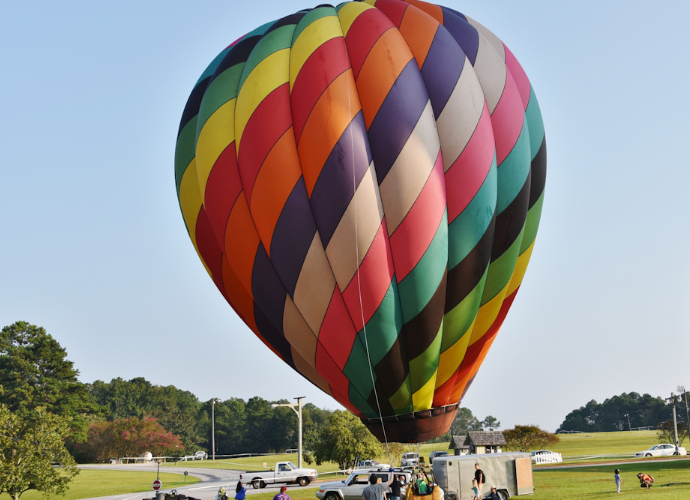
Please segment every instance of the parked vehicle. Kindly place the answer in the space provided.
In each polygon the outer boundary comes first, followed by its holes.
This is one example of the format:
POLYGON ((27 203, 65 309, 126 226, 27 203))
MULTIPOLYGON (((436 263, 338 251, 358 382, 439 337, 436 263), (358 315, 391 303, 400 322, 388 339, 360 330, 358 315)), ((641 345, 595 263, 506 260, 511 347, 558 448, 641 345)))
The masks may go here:
POLYGON ((413 467, 419 463, 419 457, 418 453, 413 452, 403 453, 401 460, 401 466, 406 467, 413 467))
POLYGON ((658 444, 660 445, 655 445, 646 450, 636 453, 635 457, 651 457, 662 456, 683 455, 683 456, 687 455, 687 450, 683 447, 678 447, 678 453, 676 453, 676 449, 674 445, 670 444, 658 444))
POLYGON ((429 461, 430 465, 433 464, 433 460, 438 457, 443 456, 447 456, 450 454, 446 451, 432 451, 429 455, 429 461))
POLYGON ((562 454, 558 453, 547 450, 537 450, 530 453, 532 463, 538 464, 545 463, 562 463, 562 454))
MULTIPOLYGON (((434 459, 433 471, 439 485, 445 492, 447 500, 458 500, 468 498, 468 493, 471 489, 475 471, 476 462, 485 474, 486 480, 485 485, 496 485, 499 496, 504 499, 518 495, 534 494, 534 490, 530 454, 518 452, 502 453, 480 454, 460 456, 439 456, 434 459)), ((484 490, 485 495, 488 490, 484 490)))
POLYGON ((363 490, 370 484, 369 478, 372 473, 381 478, 383 483, 388 482, 392 474, 405 477, 404 485, 410 484, 411 476, 411 472, 397 469, 393 472, 375 469, 371 470, 358 470, 353 472, 349 477, 342 481, 327 482, 322 484, 316 494, 316 497, 320 500, 361 500, 363 490))
POLYGON ((196 451, 193 456, 193 459, 196 460, 205 460, 209 457, 208 456, 207 452, 203 451, 196 451))
POLYGON ((275 468, 268 471, 246 471, 240 474, 240 481, 244 483, 251 483, 254 489, 263 488, 268 484, 296 483, 302 486, 306 486, 312 481, 318 478, 318 474, 315 469, 299 468, 290 461, 276 463, 275 468))
POLYGON ((359 468, 374 469, 388 469, 390 468, 390 464, 383 464, 375 460, 364 460, 359 462, 358 466, 359 468))

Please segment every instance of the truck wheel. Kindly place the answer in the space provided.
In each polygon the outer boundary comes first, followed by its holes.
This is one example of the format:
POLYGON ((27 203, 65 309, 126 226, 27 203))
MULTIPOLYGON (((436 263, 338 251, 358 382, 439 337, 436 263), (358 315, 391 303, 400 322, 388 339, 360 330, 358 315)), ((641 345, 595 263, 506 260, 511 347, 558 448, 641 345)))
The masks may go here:
POLYGON ((306 477, 300 477, 298 480, 299 485, 302 486, 307 486, 310 482, 310 480, 306 477))
POLYGON ((264 481, 260 481, 260 488, 266 488, 266 483, 264 481))
POLYGON ((340 500, 339 496, 337 494, 333 493, 328 493, 324 498, 324 500, 340 500))
POLYGON ((260 482, 257 478, 257 480, 252 481, 252 485, 254 489, 258 489, 262 486, 260 486, 260 482))

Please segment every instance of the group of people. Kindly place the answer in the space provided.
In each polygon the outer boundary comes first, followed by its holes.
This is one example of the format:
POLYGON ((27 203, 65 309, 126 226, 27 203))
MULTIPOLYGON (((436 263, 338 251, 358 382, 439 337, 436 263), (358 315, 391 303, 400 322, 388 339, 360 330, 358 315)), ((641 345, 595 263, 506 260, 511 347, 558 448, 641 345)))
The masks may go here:
MULTIPOLYGON (((242 484, 239 480, 236 486, 236 493, 234 497, 235 500, 246 500, 246 490, 242 484)), ((281 486, 280 493, 275 495, 273 500, 290 500, 290 496, 286 494, 287 488, 286 486, 281 486)), ((226 492, 225 487, 221 487, 218 492, 217 496, 217 500, 229 500, 226 492)))
MULTIPOLYGON (((401 500, 405 486, 405 475, 391 474, 390 479, 384 484, 381 477, 374 474, 369 475, 369 485, 363 491, 362 500, 385 500, 385 494, 390 488, 391 496, 391 500, 401 500)), ((475 465, 475 476, 472 482, 472 486, 473 500, 482 500, 482 488, 486 481, 486 476, 477 462, 475 465)), ((429 493, 432 487, 423 473, 419 473, 416 479, 413 476, 413 482, 412 487, 415 487, 415 492, 423 495, 429 493)), ((502 500, 495 485, 492 485, 490 491, 486 499, 491 500, 502 500)))
MULTIPOLYGON (((654 479, 651 475, 643 473, 638 473, 637 476, 640 482, 640 486, 649 489, 654 484, 654 479)), ((621 493, 621 488, 622 480, 620 476, 620 469, 615 469, 614 473, 614 477, 616 485, 617 493, 621 493)))
MULTIPOLYGON (((482 500, 482 490, 483 486, 486 482, 486 477, 483 471, 480 467, 478 463, 475 463, 475 475, 472 481, 472 486, 473 500, 482 500)), ((492 500, 502 500, 499 494, 495 485, 492 484, 489 495, 485 498, 492 500)))

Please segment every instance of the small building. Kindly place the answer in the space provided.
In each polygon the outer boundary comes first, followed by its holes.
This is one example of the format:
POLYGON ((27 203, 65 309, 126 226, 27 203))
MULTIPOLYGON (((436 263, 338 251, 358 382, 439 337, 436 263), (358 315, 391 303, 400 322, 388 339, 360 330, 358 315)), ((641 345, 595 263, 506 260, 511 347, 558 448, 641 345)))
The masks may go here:
POLYGON ((469 446, 465 446, 466 435, 460 435, 458 436, 452 436, 450 441, 449 448, 454 450, 454 455, 458 456, 459 455, 465 455, 469 453, 469 446))
POLYGON ((502 446, 506 446, 506 441, 502 432, 498 431, 470 431, 467 436, 463 444, 468 447, 470 454, 477 454, 498 453, 502 453, 502 446))

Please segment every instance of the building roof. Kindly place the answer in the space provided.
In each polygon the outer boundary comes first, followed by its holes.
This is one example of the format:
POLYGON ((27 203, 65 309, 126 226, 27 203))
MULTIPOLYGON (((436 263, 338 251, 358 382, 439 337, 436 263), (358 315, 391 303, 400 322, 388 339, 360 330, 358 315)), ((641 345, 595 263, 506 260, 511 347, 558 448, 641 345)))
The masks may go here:
POLYGON ((465 446, 466 435, 460 435, 458 436, 453 436, 449 445, 449 449, 461 449, 459 450, 467 449, 470 447, 466 445, 465 446))
POLYGON ((470 431, 467 436, 464 443, 467 446, 473 445, 476 446, 487 446, 506 445, 506 441, 502 432, 498 431, 470 431))

